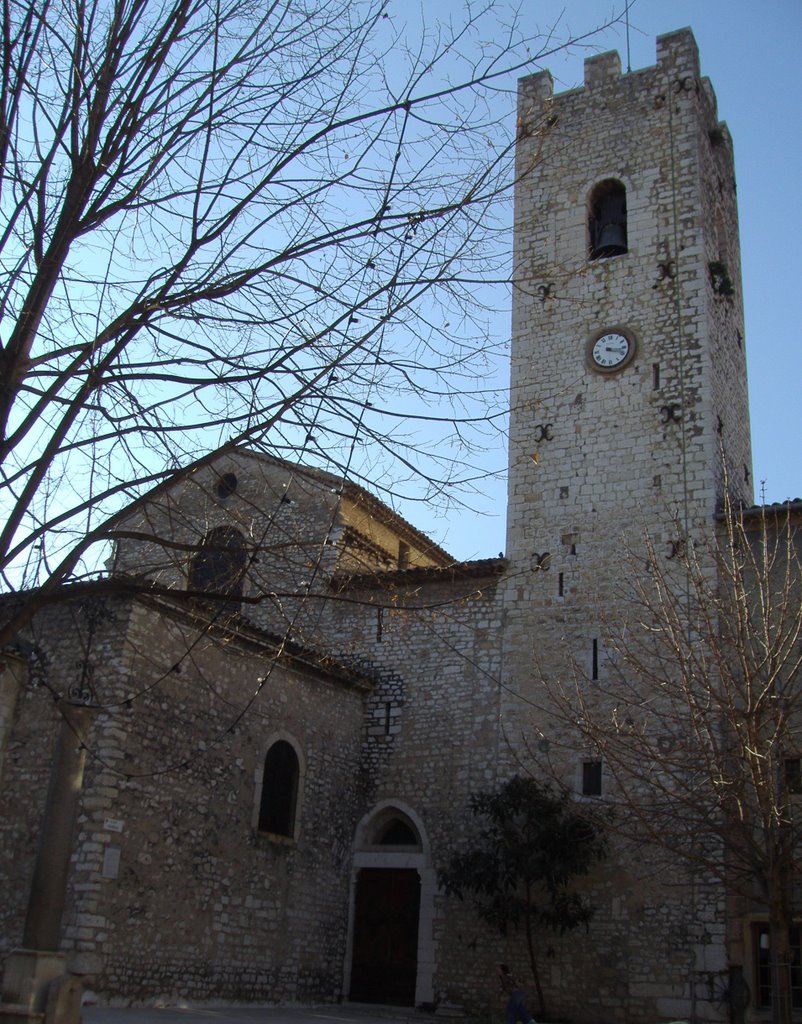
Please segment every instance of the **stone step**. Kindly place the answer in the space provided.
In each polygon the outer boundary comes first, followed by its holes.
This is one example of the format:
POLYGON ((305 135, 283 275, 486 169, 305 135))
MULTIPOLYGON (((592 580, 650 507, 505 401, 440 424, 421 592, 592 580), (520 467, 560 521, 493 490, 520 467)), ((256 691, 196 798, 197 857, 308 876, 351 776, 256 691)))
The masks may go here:
POLYGON ((44 1012, 39 1012, 33 1011, 23 1004, 5 1003, 0 1003, 0 1024, 43 1024, 45 1017, 44 1012))

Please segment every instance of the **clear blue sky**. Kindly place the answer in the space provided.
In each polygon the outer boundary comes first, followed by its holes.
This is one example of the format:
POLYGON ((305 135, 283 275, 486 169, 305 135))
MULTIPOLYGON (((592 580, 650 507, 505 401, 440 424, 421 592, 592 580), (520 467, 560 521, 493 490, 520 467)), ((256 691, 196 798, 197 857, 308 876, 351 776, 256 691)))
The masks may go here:
MULTIPOLYGON (((699 47, 702 73, 711 79, 718 98, 719 117, 727 123, 734 140, 740 223, 756 500, 760 499, 763 480, 767 502, 802 496, 802 172, 802 0, 639 0, 630 9, 629 47, 632 69, 655 64, 655 36, 687 26, 693 30, 699 47)), ((480 519, 466 511, 428 522, 419 504, 401 511, 459 558, 492 556, 504 548, 504 488, 493 488, 480 519)), ((559 33, 582 33, 621 9, 621 0, 529 0, 520 7, 522 19, 531 19, 531 29, 545 29, 559 20, 559 33)), ((554 76, 556 91, 582 84, 583 60, 589 51, 578 49, 545 62, 554 76)), ((593 44, 598 51, 617 49, 626 67, 627 34, 623 25, 607 31, 593 44)), ((416 6, 411 0, 395 0, 411 20, 416 6)), ((455 11, 457 3, 443 5, 455 11)))

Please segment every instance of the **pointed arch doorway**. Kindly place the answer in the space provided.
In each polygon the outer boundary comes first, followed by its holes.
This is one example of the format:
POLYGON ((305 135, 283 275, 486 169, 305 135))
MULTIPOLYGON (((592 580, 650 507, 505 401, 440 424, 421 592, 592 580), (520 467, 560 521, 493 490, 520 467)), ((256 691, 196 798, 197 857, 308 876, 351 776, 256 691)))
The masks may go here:
POLYGON ((350 1001, 389 1005, 412 1006, 431 1001, 433 968, 432 920, 435 879, 428 855, 428 845, 421 824, 413 813, 393 803, 379 808, 360 823, 357 832, 353 874, 346 989, 350 1001))

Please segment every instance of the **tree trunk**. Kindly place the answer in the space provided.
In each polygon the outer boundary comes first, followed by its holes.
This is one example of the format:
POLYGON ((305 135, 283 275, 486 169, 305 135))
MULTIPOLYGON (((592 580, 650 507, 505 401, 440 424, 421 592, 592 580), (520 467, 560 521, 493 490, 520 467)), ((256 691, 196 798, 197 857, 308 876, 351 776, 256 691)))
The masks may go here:
MULTIPOLYGON (((543 1020, 547 1015, 545 1001, 539 971, 534 941, 532 926, 531 914, 528 911, 525 916, 525 929, 530 966, 536 989, 538 1002, 538 1015, 543 1020)), ((531 895, 528 885, 526 891, 527 907, 531 907, 531 895)))
POLYGON ((772 1024, 792 1024, 791 972, 792 954, 790 946, 790 931, 792 924, 790 869, 791 852, 788 848, 788 836, 781 835, 776 845, 768 883, 769 926, 772 997, 772 1024))

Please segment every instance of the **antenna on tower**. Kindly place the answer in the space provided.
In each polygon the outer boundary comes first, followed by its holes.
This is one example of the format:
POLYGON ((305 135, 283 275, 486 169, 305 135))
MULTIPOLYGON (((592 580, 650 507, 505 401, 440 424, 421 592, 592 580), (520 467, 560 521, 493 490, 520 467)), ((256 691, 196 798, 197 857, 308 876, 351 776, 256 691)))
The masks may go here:
POLYGON ((626 46, 627 64, 627 73, 631 73, 630 35, 629 11, 635 0, 628 0, 625 7, 626 46))

